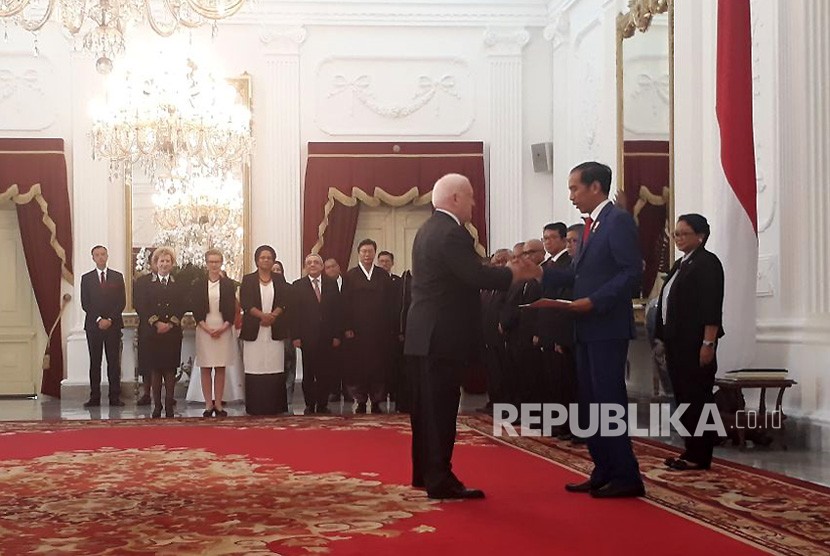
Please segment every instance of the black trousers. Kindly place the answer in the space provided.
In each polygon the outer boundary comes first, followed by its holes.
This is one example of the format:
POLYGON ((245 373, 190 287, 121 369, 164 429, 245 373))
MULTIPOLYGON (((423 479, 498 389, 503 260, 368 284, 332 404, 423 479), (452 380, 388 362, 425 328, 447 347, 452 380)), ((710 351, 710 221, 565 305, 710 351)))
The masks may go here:
POLYGON ((665 341, 667 366, 677 405, 684 403, 690 404, 679 420, 692 436, 684 438, 685 450, 681 457, 686 460, 708 468, 711 463, 717 433, 709 430, 699 437, 694 435, 705 404, 715 404, 713 389, 717 366, 716 357, 707 367, 701 367, 699 359, 700 342, 692 342, 665 341))
POLYGON ((102 358, 105 351, 107 362, 107 375, 109 386, 109 401, 119 400, 121 387, 121 329, 111 329, 105 330, 98 330, 86 331, 90 363, 89 373, 90 381, 90 400, 101 400, 101 374, 102 358))
POLYGON ((328 397, 334 383, 334 371, 332 363, 333 357, 331 346, 318 345, 311 348, 302 348, 303 373, 302 386, 306 407, 327 407, 328 397))
POLYGON ((506 377, 506 370, 508 365, 506 348, 503 340, 495 340, 485 344, 483 359, 485 363, 487 371, 487 382, 488 398, 491 403, 505 403, 512 400, 512 396, 508 394, 509 386, 506 377))
POLYGON ((456 422, 459 403, 462 374, 464 366, 461 362, 427 357, 413 357, 411 362, 412 394, 412 407, 410 417, 412 433, 412 450, 413 484, 423 483, 429 493, 439 493, 464 487, 453 473, 451 461, 456 433, 456 422))

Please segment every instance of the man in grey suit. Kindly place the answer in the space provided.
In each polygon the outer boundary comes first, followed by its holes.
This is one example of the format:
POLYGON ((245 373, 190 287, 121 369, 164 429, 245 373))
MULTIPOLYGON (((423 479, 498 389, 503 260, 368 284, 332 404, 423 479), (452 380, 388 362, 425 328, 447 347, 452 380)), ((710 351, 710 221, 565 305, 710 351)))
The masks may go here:
POLYGON ((412 436, 413 486, 426 488, 429 497, 435 499, 459 499, 484 498, 482 490, 467 489, 452 471, 451 461, 456 431, 457 408, 459 404, 462 371, 480 348, 481 336, 480 290, 508 290, 518 270, 483 266, 475 251, 473 238, 463 226, 471 220, 474 203, 472 185, 466 177, 458 174, 449 174, 437 180, 432 193, 435 211, 431 218, 421 226, 414 241, 412 256, 412 301, 408 316, 405 338, 405 355, 413 357, 411 426, 412 436))

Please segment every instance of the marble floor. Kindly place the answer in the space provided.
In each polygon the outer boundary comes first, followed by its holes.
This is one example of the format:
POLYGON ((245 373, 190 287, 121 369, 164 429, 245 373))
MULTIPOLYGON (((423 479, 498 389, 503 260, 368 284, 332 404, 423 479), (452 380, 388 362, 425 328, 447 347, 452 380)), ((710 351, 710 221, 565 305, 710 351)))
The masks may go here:
MULTIPOLYGON (((28 399, 0 399, 0 421, 111 419, 150 419, 151 407, 136 407, 133 395, 123 395, 126 406, 110 408, 105 401, 100 408, 84 409, 82 405, 88 394, 85 388, 76 388, 64 392, 62 400, 44 396, 28 399)), ((783 450, 775 443, 769 447, 758 447, 750 446, 744 451, 739 451, 737 447, 728 446, 716 448, 715 456, 727 460, 812 482, 830 486, 830 453, 810 451, 802 448, 783 450)), ((202 418, 203 404, 185 402, 183 394, 177 401, 176 413, 178 417, 202 418)), ((461 404, 461 412, 472 412, 484 405, 487 396, 463 394, 461 404)), ((304 408, 301 386, 296 384, 291 407, 293 414, 301 415, 304 408)), ((350 414, 354 411, 351 405, 342 401, 328 405, 334 414, 350 414)), ((244 403, 239 402, 225 405, 230 417, 245 415, 244 403)), ((672 438, 668 442, 678 445, 682 444, 681 438, 672 438)), ((124 391, 132 392, 132 386, 124 391)))

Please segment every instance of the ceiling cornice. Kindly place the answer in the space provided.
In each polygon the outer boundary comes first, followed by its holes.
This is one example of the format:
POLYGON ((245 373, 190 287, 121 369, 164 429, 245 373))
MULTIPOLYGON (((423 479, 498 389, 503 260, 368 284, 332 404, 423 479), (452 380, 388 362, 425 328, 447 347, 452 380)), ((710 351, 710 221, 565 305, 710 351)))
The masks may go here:
POLYGON ((220 25, 327 25, 350 26, 382 25, 403 26, 502 26, 543 27, 548 24, 548 8, 546 0, 425 0, 415 1, 405 0, 373 1, 351 0, 258 0, 248 5, 239 13, 225 21, 220 25))

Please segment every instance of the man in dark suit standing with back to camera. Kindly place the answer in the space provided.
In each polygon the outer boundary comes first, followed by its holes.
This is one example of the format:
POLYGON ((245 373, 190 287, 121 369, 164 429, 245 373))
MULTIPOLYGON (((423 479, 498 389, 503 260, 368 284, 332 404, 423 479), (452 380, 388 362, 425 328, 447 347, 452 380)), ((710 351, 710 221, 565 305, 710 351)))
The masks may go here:
POLYGON ((109 386, 109 406, 123 406, 124 402, 120 400, 121 362, 121 331, 123 327, 122 314, 126 303, 124 279, 122 274, 107 267, 108 253, 106 247, 97 244, 91 252, 96 268, 82 276, 81 285, 81 302, 85 315, 84 329, 86 333, 90 360, 90 397, 83 407, 100 407, 101 395, 101 373, 102 357, 105 351, 107 362, 107 375, 109 386))
POLYGON ((463 226, 471 220, 474 203, 472 185, 465 176, 449 173, 437 181, 432 192, 435 213, 417 232, 412 251, 412 303, 409 311, 405 339, 405 355, 413 357, 411 426, 412 436, 413 486, 426 488, 429 497, 435 499, 461 499, 484 498, 482 490, 467 489, 452 471, 451 461, 455 437, 462 373, 466 363, 473 359, 480 346, 481 323, 480 289, 507 290, 514 278, 512 269, 485 267, 474 250, 473 238, 463 226))
MULTIPOLYGON (((559 308, 571 312, 575 319, 575 350, 577 366, 580 411, 587 411, 589 404, 615 404, 626 408, 628 401, 625 382, 625 370, 629 340, 635 336, 631 293, 641 281, 643 268, 636 225, 631 215, 610 202, 611 168, 597 162, 586 162, 575 167, 569 175, 570 200, 582 213, 589 215, 574 263, 566 269, 545 267, 543 279, 546 295, 555 296, 562 286, 572 285, 574 301, 559 308)), ((588 447, 595 466, 590 478, 582 483, 565 485, 569 492, 589 493, 597 499, 644 496, 644 488, 627 430, 622 436, 603 436, 597 432, 588 439, 588 447)))

